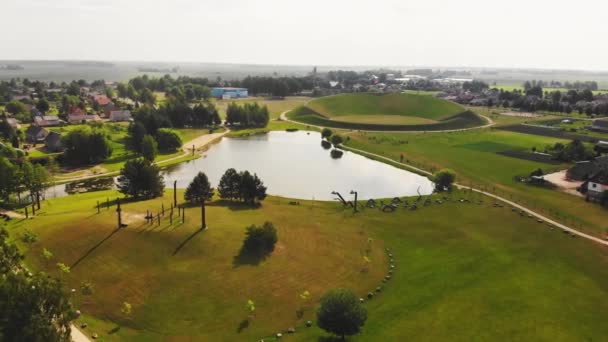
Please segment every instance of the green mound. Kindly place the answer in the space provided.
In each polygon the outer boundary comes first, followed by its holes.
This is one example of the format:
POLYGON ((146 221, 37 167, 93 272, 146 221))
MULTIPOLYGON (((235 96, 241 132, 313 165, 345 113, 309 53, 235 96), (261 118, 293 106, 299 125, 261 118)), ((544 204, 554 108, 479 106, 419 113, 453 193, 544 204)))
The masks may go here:
POLYGON ((442 130, 452 130, 475 127, 485 124, 485 120, 477 115, 452 102, 446 101, 432 96, 403 93, 379 95, 373 94, 345 94, 317 99, 288 113, 290 119, 307 124, 329 127, 349 129, 369 130, 435 131, 442 130))
POLYGON ((325 117, 330 118, 337 116, 347 116, 362 115, 366 116, 376 115, 383 116, 387 115, 410 116, 434 120, 441 120, 465 111, 460 105, 431 96, 426 95, 404 94, 392 93, 394 94, 343 94, 335 96, 321 98, 310 102, 306 105, 317 113, 325 117))

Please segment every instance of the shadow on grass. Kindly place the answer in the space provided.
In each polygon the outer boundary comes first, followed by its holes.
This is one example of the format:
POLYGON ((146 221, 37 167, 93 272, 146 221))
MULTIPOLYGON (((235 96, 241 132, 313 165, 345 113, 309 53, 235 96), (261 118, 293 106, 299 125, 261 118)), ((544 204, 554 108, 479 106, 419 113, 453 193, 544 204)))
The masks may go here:
POLYGON ((342 337, 334 336, 322 336, 324 337, 319 337, 317 341, 320 342, 336 342, 340 341, 341 342, 346 341, 349 339, 347 338, 343 339, 342 337))
POLYGON ((243 245, 240 250, 238 255, 235 256, 233 260, 233 267, 237 267, 241 266, 246 265, 256 266, 257 265, 268 257, 272 252, 265 253, 254 251, 250 251, 246 250, 243 245))
POLYGON ((173 254, 174 256, 182 249, 183 249, 186 244, 190 241, 197 235, 205 230, 206 229, 199 229, 193 233, 176 248, 173 254))
POLYGON ((239 323, 239 325, 236 330, 237 333, 241 333, 244 329, 248 328, 248 327, 250 323, 248 319, 245 319, 239 323))
POLYGON ((252 205, 248 203, 238 202, 226 200, 217 200, 206 204, 207 206, 226 207, 233 211, 252 210, 260 209, 261 205, 260 203, 256 203, 252 205))
POLYGON ((119 326, 117 326, 113 328, 112 329, 107 331, 108 334, 111 335, 116 333, 120 331, 121 327, 119 326))
POLYGON ((105 242, 108 240, 121 229, 118 228, 116 229, 115 229, 106 237, 90 249, 81 257, 74 263, 71 266, 72 270, 73 269, 77 266, 85 259, 91 254, 105 242))

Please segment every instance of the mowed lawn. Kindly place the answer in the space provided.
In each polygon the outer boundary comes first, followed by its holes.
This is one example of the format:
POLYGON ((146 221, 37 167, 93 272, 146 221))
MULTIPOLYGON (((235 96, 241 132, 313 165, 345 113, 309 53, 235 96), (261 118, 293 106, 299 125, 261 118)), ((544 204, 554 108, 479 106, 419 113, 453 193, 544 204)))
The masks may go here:
POLYGON ((568 141, 545 137, 490 129, 484 129, 462 132, 414 134, 394 133, 364 133, 352 132, 347 135, 351 138, 345 143, 349 146, 378 154, 399 161, 402 154, 405 162, 432 172, 446 167, 455 170, 459 183, 470 185, 496 193, 586 232, 602 237, 606 235, 608 210, 596 204, 588 203, 582 198, 543 187, 528 185, 515 180, 515 176, 524 176, 539 168, 546 172, 568 168, 569 164, 559 165, 547 164, 500 155, 496 153, 512 150, 521 150, 530 151, 534 147, 542 151, 544 147, 558 142, 567 143, 568 141))
MULTIPOLYGON (((463 112, 464 108, 455 103, 443 100, 430 95, 420 95, 409 93, 394 93, 392 94, 379 95, 369 94, 344 94, 317 99, 308 103, 307 106, 316 112, 328 118, 333 118, 337 116, 381 116, 377 119, 392 115, 418 117, 431 120, 440 120, 454 115, 463 112)), ((381 120, 374 123, 384 123, 381 120)))
POLYGON ((492 201, 477 194, 459 192, 452 195, 448 203, 422 206, 416 211, 401 208, 393 213, 384 213, 377 209, 365 209, 355 215, 337 203, 301 201, 301 205, 290 205, 289 200, 271 197, 258 209, 232 208, 216 203, 208 207, 208 230, 197 233, 199 208, 186 210, 186 224, 169 225, 165 217, 159 226, 145 224, 140 217, 147 209, 158 210, 162 201, 167 205, 172 197, 123 205, 128 227, 115 233, 115 208, 97 214, 94 206, 98 198, 115 197, 115 192, 100 192, 44 202, 41 217, 10 224, 9 230, 15 238, 28 229, 38 235, 40 241, 25 247, 27 264, 57 274, 55 262, 63 262, 72 266, 71 274, 64 276, 69 287, 79 288, 81 279, 94 283, 94 295, 88 299, 77 293, 75 300, 86 315, 76 323, 89 322, 86 331, 100 334, 100 340, 255 341, 295 326, 298 332, 283 339, 289 341, 326 341, 327 334, 316 327, 304 328, 305 320, 314 318, 316 304, 322 292, 334 287, 349 287, 361 296, 376 287, 388 269, 384 247, 389 247, 395 259, 394 275, 379 295, 365 304, 369 317, 361 335, 351 339, 355 341, 464 341, 487 340, 581 341, 602 340, 608 333, 604 318, 608 313, 608 250, 580 238, 576 238, 512 211, 507 207, 494 207, 492 201), (245 225, 271 220, 279 228, 279 243, 271 256, 257 265, 242 265, 233 263, 242 242, 245 225), (248 315, 245 304, 249 298, 256 303, 256 310, 247 327, 242 324, 248 315), (134 308, 130 318, 119 312, 122 301, 132 302, 134 308), (56 254, 51 261, 44 261, 40 255, 43 247, 56 254), (362 259, 371 244, 370 263, 362 259), (308 290, 312 295, 305 301, 298 295, 308 290), (302 307, 305 313, 299 320, 296 311, 302 307), (468 198, 472 203, 457 202, 459 198, 468 198))
POLYGON ((256 97, 243 99, 229 100, 216 100, 214 104, 218 110, 222 118, 225 118, 227 108, 230 103, 235 103, 239 105, 243 105, 247 103, 257 103, 262 106, 267 106, 269 110, 271 120, 279 118, 280 114, 284 112, 292 109, 309 101, 311 98, 294 96, 292 97, 286 97, 283 99, 274 100, 261 97, 256 97))

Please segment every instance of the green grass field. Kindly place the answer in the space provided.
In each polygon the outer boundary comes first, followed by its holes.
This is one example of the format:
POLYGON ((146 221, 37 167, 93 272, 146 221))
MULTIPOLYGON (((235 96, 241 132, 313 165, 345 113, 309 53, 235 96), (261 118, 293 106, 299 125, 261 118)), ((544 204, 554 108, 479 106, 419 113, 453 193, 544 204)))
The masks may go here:
POLYGON ((236 103, 240 105, 247 103, 257 103, 262 106, 267 106, 269 110, 271 120, 276 119, 284 112, 292 109, 297 106, 305 103, 311 99, 307 97, 297 97, 287 97, 282 100, 271 100, 260 97, 256 97, 244 99, 230 100, 215 100, 214 104, 218 110, 222 118, 225 118, 227 108, 229 103, 236 103))
POLYGON ((495 153, 512 150, 523 150, 530 151, 534 147, 541 150, 546 146, 560 141, 559 139, 490 129, 463 132, 414 134, 396 133, 362 133, 354 132, 347 134, 350 138, 346 144, 352 147, 379 154, 397 161, 404 155, 404 161, 420 168, 433 172, 442 168, 450 168, 456 171, 459 182, 495 192, 507 198, 511 198, 558 220, 595 235, 604 236, 607 228, 606 224, 607 210, 596 204, 588 203, 581 198, 552 189, 528 185, 515 180, 515 176, 527 175, 534 170, 540 168, 546 172, 564 169, 570 165, 552 165, 504 156, 495 153))
POLYGON ((384 247, 389 247, 394 255, 396 268, 391 279, 380 294, 367 303, 369 319, 357 341, 389 341, 404 340, 427 341, 515 340, 558 341, 600 340, 608 334, 608 327, 601 318, 608 315, 608 251, 580 238, 575 238, 505 208, 495 208, 491 201, 476 194, 457 192, 451 198, 467 198, 476 204, 455 202, 422 206, 416 211, 401 208, 394 213, 384 213, 376 209, 366 209, 355 215, 337 203, 301 201, 299 206, 289 205, 286 199, 271 197, 258 209, 231 207, 216 201, 208 206, 208 231, 198 231, 199 208, 186 210, 186 223, 169 224, 166 216, 159 226, 146 224, 142 218, 148 208, 155 212, 171 201, 170 193, 160 199, 123 205, 123 216, 128 228, 115 232, 116 221, 114 208, 96 213, 96 200, 117 196, 115 192, 107 191, 45 201, 38 218, 9 223, 10 235, 17 239, 26 229, 38 235, 38 241, 30 245, 20 244, 30 267, 58 275, 56 263, 61 262, 71 266, 71 273, 62 276, 69 287, 79 289, 82 281, 90 281, 94 287, 94 294, 86 297, 77 291, 73 299, 85 315, 75 323, 88 322, 87 333, 98 333, 101 341, 163 340, 254 341, 294 326, 298 332, 283 339, 289 341, 327 341, 327 334, 315 327, 305 329, 304 322, 313 318, 317 300, 327 289, 346 286, 362 296, 377 287, 388 268, 384 247), (271 256, 256 265, 234 263, 242 241, 245 226, 271 220, 279 228, 279 243, 271 256), (256 310, 248 325, 242 323, 249 315, 244 305, 249 298, 255 302, 256 310), (119 311, 123 301, 133 304, 133 313, 127 317, 119 311), (44 247, 55 254, 49 262, 40 257, 44 247), (305 291, 311 292, 307 300, 298 296, 305 291), (304 310, 300 319, 297 310, 304 310))
POLYGON ((393 94, 380 95, 368 94, 344 94, 317 99, 312 101, 307 104, 308 107, 319 114, 328 118, 333 118, 337 116, 380 116, 378 123, 383 124, 382 117, 393 115, 404 116, 411 116, 438 121, 465 111, 460 105, 433 97, 428 95, 418 95, 410 93, 400 94, 393 94))

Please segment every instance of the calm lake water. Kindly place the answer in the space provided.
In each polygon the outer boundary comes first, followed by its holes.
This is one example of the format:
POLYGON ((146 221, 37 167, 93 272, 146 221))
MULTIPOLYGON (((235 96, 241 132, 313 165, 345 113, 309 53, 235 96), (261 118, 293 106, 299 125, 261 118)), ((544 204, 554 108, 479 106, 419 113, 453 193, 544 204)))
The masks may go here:
MULTIPOLYGON (((340 159, 331 159, 330 152, 322 147, 320 133, 299 131, 297 132, 275 132, 243 138, 224 138, 217 144, 211 147, 204 157, 174 166, 164 171, 167 188, 172 187, 175 179, 179 188, 186 188, 195 175, 201 170, 207 175, 213 187, 217 187, 222 174, 229 168, 234 168, 238 171, 247 170, 258 175, 267 187, 268 194, 291 198, 304 199, 331 200, 335 198, 331 191, 337 191, 350 200, 350 190, 358 191, 360 199, 393 197, 432 193, 433 183, 425 177, 345 151, 340 159)), ((54 189, 49 189, 47 196, 64 195, 65 191, 59 186, 54 189)))

